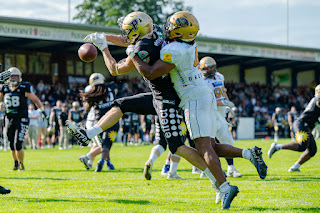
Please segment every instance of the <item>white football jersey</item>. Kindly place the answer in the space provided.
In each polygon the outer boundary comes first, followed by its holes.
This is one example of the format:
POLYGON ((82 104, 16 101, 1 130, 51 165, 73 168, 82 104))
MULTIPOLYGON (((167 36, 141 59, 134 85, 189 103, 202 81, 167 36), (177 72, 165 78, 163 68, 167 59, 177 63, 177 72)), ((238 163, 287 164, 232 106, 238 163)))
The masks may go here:
POLYGON ((178 95, 181 100, 180 107, 183 107, 188 101, 197 99, 201 95, 213 93, 212 92, 207 85, 202 76, 202 74, 199 68, 199 64, 197 48, 196 44, 190 45, 190 44, 178 42, 174 41, 174 42, 168 44, 162 48, 160 54, 161 60, 168 63, 172 63, 176 66, 170 73, 171 80, 178 95))
MULTIPOLYGON (((214 93, 216 100, 225 100, 226 98, 226 91, 227 91, 224 85, 224 77, 221 73, 217 72, 216 72, 214 76, 214 78, 205 78, 205 80, 208 84, 209 87, 214 93)), ((226 110, 225 106, 218 106, 218 111, 222 114, 220 115, 225 116, 226 112, 226 110)))

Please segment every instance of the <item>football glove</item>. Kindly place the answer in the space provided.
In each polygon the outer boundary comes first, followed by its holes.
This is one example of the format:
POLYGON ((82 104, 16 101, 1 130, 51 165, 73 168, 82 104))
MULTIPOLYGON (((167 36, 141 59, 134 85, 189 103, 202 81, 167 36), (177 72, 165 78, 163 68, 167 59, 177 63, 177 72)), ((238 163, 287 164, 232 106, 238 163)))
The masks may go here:
POLYGON ((235 106, 233 102, 226 100, 221 100, 222 104, 231 108, 233 108, 235 106))
POLYGON ((131 58, 133 58, 135 55, 135 51, 134 50, 135 46, 133 45, 129 45, 126 50, 126 54, 131 58))
POLYGON ((92 42, 96 47, 102 51, 103 50, 108 47, 108 46, 105 33, 99 33, 95 32, 95 33, 90 34, 86 36, 83 40, 83 41, 88 42, 92 42))
POLYGON ((9 79, 11 75, 11 72, 8 70, 1 72, 0 75, 0 83, 3 83, 9 79))

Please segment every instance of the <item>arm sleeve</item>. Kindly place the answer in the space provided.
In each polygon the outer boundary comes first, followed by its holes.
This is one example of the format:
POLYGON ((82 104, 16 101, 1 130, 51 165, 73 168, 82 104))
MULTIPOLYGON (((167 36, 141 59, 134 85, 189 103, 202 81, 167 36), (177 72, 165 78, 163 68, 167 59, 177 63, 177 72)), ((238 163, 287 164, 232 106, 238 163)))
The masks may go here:
POLYGON ((160 56, 161 60, 168 63, 177 64, 181 61, 181 55, 180 51, 176 50, 172 48, 170 48, 170 45, 167 45, 163 47, 160 52, 160 56))

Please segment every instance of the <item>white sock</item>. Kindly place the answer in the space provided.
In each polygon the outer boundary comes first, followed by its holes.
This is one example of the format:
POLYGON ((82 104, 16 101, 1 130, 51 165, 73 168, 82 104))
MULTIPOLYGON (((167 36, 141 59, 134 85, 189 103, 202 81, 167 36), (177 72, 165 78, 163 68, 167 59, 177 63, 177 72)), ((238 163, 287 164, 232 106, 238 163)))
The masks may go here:
POLYGON ((87 153, 86 156, 87 157, 90 159, 92 157, 90 153, 87 153))
POLYGON ((102 129, 100 126, 96 125, 95 124, 92 128, 87 130, 86 132, 89 139, 91 139, 95 136, 104 131, 102 129))
POLYGON ((150 154, 149 159, 150 160, 152 161, 152 165, 154 163, 157 158, 165 151, 163 147, 161 145, 157 145, 153 147, 150 154), (159 156, 156 154, 155 150, 159 152, 160 154, 159 156))
POLYGON ((177 172, 177 169, 179 162, 176 162, 170 161, 170 166, 169 173, 173 174, 177 172))
POLYGON ((220 191, 223 193, 225 193, 230 190, 230 186, 228 182, 227 181, 225 182, 224 183, 220 185, 220 191))
POLYGON ((252 159, 251 158, 251 153, 249 149, 243 149, 242 152, 242 157, 248 160, 252 159))
POLYGON ((170 160, 166 159, 165 165, 169 165, 170 164, 170 160))
POLYGON ((220 185, 218 184, 216 179, 208 168, 206 168, 203 172, 210 180, 212 184, 216 185, 220 185))
POLYGON ((275 146, 276 150, 278 150, 282 149, 282 144, 276 144, 275 146))

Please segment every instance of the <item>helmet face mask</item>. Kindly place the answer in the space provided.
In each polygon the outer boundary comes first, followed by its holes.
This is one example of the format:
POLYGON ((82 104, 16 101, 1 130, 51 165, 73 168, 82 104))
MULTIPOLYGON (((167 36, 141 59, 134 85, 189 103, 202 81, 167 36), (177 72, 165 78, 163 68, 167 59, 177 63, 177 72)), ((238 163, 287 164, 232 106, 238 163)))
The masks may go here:
POLYGON ((211 57, 208 56, 203 58, 200 61, 200 69, 203 75, 203 76, 207 77, 206 76, 214 75, 217 71, 217 65, 215 60, 211 57))
POLYGON ((9 81, 8 83, 10 87, 14 89, 15 88, 19 85, 22 80, 21 75, 22 75, 19 69, 15 67, 11 67, 9 70, 11 75, 8 81, 9 81))
POLYGON ((118 19, 118 25, 120 26, 121 34, 121 38, 128 44, 134 44, 141 38, 151 33, 153 28, 153 22, 150 16, 145 13, 141 12, 135 12, 128 14, 126 17, 122 17, 118 19))
POLYGON ((175 13, 167 19, 167 22, 165 27, 166 33, 167 38, 171 40, 178 39, 179 39, 186 42, 190 42, 194 40, 199 30, 199 24, 197 19, 190 13, 185 11, 181 11, 175 13))

